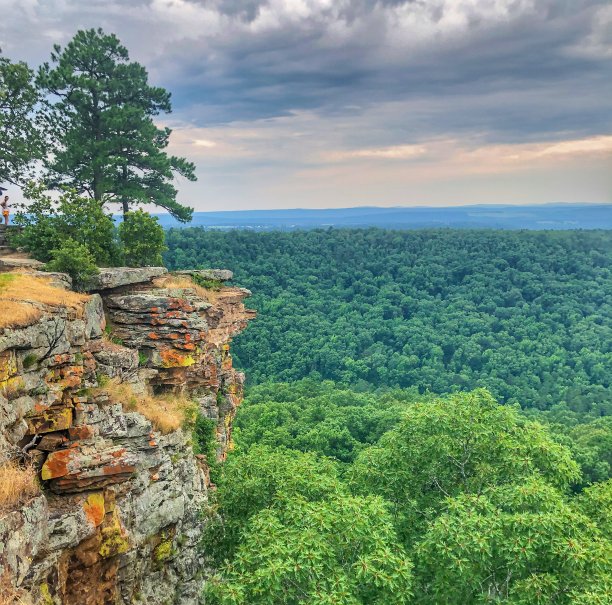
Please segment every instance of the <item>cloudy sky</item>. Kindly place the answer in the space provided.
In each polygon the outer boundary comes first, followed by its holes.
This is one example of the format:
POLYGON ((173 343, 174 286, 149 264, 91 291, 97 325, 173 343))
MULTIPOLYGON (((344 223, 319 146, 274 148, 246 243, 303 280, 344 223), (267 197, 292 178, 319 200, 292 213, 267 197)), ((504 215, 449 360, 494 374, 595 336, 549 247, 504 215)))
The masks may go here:
POLYGON ((199 182, 179 182, 181 200, 202 210, 373 205, 450 205, 482 203, 612 202, 612 4, 605 0, 0 0, 0 47, 7 56, 37 65, 48 58, 53 43, 65 44, 79 28, 101 27, 118 35, 134 59, 146 65, 153 81, 173 91, 174 112, 163 121, 174 128, 171 150, 197 162, 199 182))

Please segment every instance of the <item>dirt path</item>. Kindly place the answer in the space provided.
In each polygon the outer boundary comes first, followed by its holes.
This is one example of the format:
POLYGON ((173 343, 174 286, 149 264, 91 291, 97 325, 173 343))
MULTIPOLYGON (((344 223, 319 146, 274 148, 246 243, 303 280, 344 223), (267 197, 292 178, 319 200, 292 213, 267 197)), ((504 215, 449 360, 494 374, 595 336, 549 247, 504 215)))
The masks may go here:
POLYGON ((2 224, 0 227, 0 272, 6 272, 21 268, 39 269, 44 264, 32 258, 26 253, 17 251, 8 244, 8 233, 12 230, 18 228, 13 226, 7 226, 2 224))

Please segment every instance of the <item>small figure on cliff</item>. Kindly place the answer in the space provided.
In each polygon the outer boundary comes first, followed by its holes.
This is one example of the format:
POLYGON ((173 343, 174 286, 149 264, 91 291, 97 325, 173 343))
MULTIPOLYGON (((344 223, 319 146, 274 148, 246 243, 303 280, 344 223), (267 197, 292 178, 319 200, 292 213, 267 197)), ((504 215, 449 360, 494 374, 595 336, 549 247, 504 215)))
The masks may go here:
POLYGON ((2 215, 4 219, 4 224, 8 226, 9 222, 10 209, 9 208, 9 196, 5 195, 1 203, 0 202, 0 206, 2 209, 2 215))

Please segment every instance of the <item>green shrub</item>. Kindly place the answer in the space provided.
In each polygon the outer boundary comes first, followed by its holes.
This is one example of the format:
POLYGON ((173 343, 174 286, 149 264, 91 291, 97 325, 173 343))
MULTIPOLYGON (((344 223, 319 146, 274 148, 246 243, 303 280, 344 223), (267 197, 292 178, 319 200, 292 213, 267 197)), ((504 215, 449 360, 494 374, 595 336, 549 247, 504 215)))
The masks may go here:
POLYGON ((213 419, 207 418, 200 413, 198 413, 195 419, 193 427, 194 448, 195 454, 205 454, 210 465, 216 460, 216 450, 217 446, 216 433, 217 422, 213 419))
POLYGON ((73 287, 77 290, 84 290, 90 285, 93 279, 98 274, 98 269, 93 255, 90 251, 87 246, 69 238, 62 243, 61 247, 55 249, 51 251, 51 256, 52 260, 45 265, 46 270, 51 271, 63 272, 69 274, 73 281, 73 287))
POLYGON ((119 235, 123 248, 124 261, 127 266, 135 267, 144 266, 157 266, 162 265, 162 252, 166 250, 164 231, 157 219, 141 209, 128 213, 119 227, 119 235))
POLYGON ((16 213, 15 223, 22 226, 23 230, 12 237, 11 244, 25 248, 37 259, 46 262, 53 260, 52 251, 61 249, 66 241, 70 239, 86 248, 98 266, 106 266, 118 263, 119 250, 115 237, 115 227, 111 216, 106 214, 98 202, 88 197, 81 197, 76 191, 67 189, 55 200, 45 194, 44 185, 31 183, 25 188, 24 193, 29 202, 27 206, 16 213))
POLYGON ((217 291, 221 289, 224 285, 222 281, 214 279, 208 279, 194 273, 191 277, 193 282, 199 286, 206 289, 217 291))

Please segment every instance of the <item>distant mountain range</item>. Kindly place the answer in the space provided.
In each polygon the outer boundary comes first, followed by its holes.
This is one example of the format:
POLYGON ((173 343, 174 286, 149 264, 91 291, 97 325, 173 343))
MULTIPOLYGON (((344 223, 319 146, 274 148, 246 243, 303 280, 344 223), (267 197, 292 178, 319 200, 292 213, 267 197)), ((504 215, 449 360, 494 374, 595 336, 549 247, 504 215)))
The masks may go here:
POLYGON ((176 227, 195 226, 214 229, 287 230, 333 227, 376 227, 408 229, 439 227, 458 228, 485 228, 542 230, 547 229, 559 230, 566 229, 612 229, 612 204, 549 204, 533 206, 496 205, 480 205, 448 207, 361 207, 330 209, 299 209, 196 212, 190 224, 181 224, 166 214, 157 214, 163 227, 176 227))

